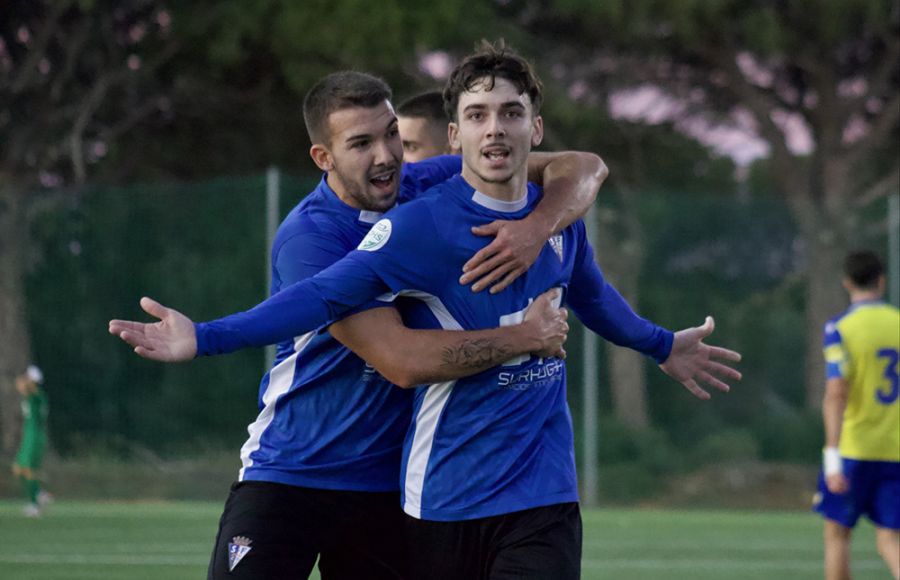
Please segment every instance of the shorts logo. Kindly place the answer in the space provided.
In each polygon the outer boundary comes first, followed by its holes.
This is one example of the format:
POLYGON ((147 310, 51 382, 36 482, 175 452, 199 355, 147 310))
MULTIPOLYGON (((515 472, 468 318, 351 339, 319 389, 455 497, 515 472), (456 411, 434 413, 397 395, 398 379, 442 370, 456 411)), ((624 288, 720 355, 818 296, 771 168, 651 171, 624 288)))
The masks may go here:
POLYGON ((561 234, 558 234, 553 236, 548 240, 552 248, 561 262, 563 262, 563 238, 561 234))
POLYGON ((229 571, 233 571, 234 569, 243 558, 251 549, 250 545, 253 541, 248 538, 241 536, 235 536, 229 544, 228 547, 228 555, 229 571))
POLYGON ((384 246, 389 239, 392 231, 392 226, 390 220, 386 219, 382 219, 373 226, 359 245, 357 249, 364 251, 375 251, 384 246))

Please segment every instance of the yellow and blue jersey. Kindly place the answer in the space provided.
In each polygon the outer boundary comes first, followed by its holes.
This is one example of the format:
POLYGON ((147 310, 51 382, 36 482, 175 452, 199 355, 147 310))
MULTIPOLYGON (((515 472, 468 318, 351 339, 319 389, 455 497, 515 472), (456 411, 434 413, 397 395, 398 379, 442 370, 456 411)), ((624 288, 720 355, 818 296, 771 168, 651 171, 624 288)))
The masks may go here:
POLYGON ((827 378, 842 378, 846 380, 849 391, 841 429, 840 450, 842 456, 856 460, 900 462, 900 373, 897 366, 900 361, 900 310, 880 300, 854 303, 846 312, 832 320, 825 326, 824 345, 827 378))

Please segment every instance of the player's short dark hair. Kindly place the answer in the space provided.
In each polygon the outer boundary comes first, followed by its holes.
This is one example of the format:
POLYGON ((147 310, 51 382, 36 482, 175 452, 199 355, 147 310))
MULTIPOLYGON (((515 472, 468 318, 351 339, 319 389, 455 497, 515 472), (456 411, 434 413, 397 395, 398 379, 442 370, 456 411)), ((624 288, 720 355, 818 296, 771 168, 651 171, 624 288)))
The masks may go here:
POLYGON ((871 251, 865 250, 851 252, 847 255, 844 261, 844 274, 855 286, 861 289, 870 289, 875 287, 884 272, 884 267, 882 262, 878 255, 871 251))
POLYGON ((454 123, 457 119, 457 109, 461 93, 471 91, 480 80, 487 78, 487 89, 492 90, 496 78, 502 78, 512 83, 520 94, 527 93, 530 98, 534 114, 538 115, 542 102, 542 84, 530 63, 506 46, 502 39, 495 43, 483 40, 474 53, 469 55, 452 71, 443 91, 444 108, 447 115, 454 123))
POLYGON ((316 83, 305 96, 303 104, 303 114, 309 137, 313 143, 330 142, 330 136, 327 125, 329 114, 339 110, 355 107, 372 108, 393 97, 391 90, 385 81, 370 74, 354 71, 342 71, 328 75, 316 83))
POLYGON ((444 109, 443 96, 441 91, 429 91, 411 97, 401 103, 396 109, 398 116, 417 118, 423 118, 430 122, 438 122, 446 125, 448 120, 444 109))

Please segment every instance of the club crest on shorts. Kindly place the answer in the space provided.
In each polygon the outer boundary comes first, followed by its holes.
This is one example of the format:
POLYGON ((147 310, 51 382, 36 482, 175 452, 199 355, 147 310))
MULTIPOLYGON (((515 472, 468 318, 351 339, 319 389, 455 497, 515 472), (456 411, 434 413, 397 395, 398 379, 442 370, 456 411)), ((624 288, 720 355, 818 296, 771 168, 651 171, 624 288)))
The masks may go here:
POLYGON ((243 558, 251 549, 250 544, 253 542, 249 538, 241 536, 235 536, 228 545, 228 559, 229 571, 233 571, 234 569, 243 558))
POLYGON ((551 247, 556 254, 560 261, 563 262, 563 238, 561 234, 553 235, 549 240, 551 247))
POLYGON ((373 226, 359 245, 357 249, 365 251, 373 251, 377 250, 385 245, 390 237, 392 230, 392 225, 390 219, 382 219, 373 226))

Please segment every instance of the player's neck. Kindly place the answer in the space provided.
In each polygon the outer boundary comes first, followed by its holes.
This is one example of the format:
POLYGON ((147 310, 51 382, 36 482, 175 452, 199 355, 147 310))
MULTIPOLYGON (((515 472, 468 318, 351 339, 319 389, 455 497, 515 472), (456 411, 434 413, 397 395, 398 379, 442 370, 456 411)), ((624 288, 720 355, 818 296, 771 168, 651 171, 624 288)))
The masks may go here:
POLYGON ((878 301, 883 298, 883 294, 877 290, 854 290, 850 292, 850 302, 853 304, 864 302, 878 301))
POLYGON ((509 180, 502 182, 490 182, 483 179, 470 169, 464 164, 462 170, 461 175, 466 182, 482 194, 495 199, 506 202, 519 200, 526 196, 527 192, 527 171, 516 172, 509 180))

